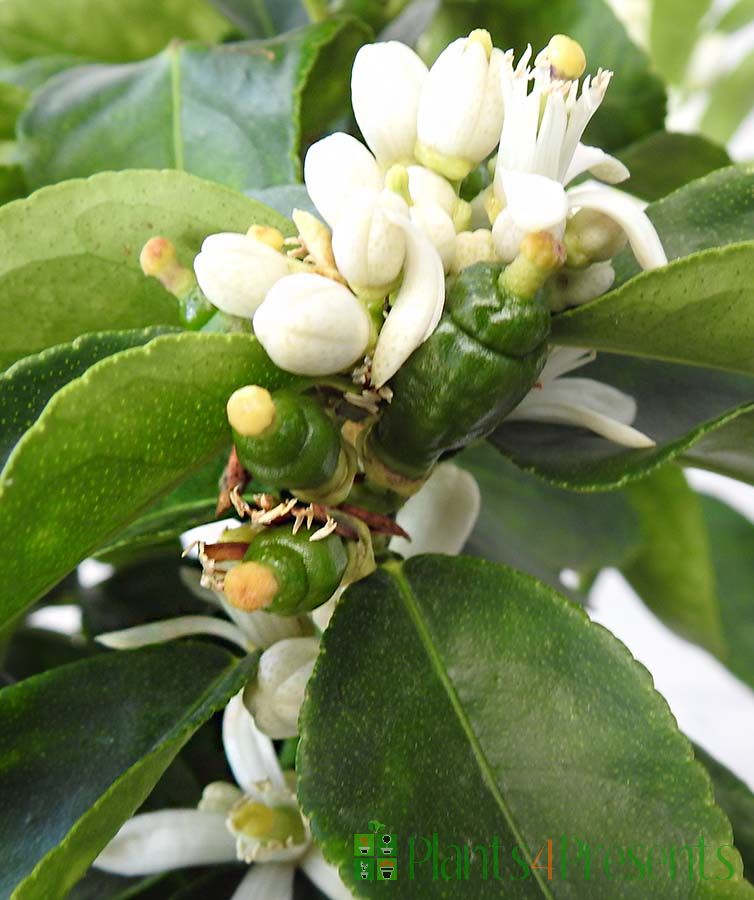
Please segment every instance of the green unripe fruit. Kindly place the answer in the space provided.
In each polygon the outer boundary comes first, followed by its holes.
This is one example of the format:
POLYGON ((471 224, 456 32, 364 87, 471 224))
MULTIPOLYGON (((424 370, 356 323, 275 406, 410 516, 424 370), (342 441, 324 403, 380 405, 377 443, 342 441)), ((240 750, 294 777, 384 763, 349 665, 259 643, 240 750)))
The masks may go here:
POLYGON ((230 570, 225 580, 224 590, 228 600, 234 606, 249 612, 260 609, 281 615, 298 615, 312 610, 326 602, 341 584, 349 560, 342 538, 334 534, 317 541, 310 541, 311 533, 303 528, 294 534, 292 525, 267 528, 254 538, 240 565, 230 570))
POLYGON ((366 441, 367 471, 370 459, 408 479, 421 479, 443 453, 459 448, 491 432, 533 387, 546 359, 546 341, 550 328, 550 315, 538 293, 533 298, 519 295, 506 286, 500 265, 479 263, 463 271, 448 287, 445 312, 437 329, 412 355, 391 381, 394 397, 366 441))

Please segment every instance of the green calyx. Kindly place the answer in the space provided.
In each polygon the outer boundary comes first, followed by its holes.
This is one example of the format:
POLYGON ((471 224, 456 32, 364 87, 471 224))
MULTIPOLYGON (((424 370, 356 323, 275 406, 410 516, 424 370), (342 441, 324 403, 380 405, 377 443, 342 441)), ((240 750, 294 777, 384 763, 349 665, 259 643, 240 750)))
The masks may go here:
POLYGON ((367 437, 364 456, 369 479, 399 492, 395 486, 424 478, 443 453, 458 449, 491 432, 532 388, 545 362, 551 318, 539 292, 532 297, 517 294, 503 276, 502 266, 480 262, 466 269, 448 287, 444 316, 432 336, 419 347, 392 380, 393 399, 367 437))
POLYGON ((263 607, 266 611, 282 615, 298 615, 316 608, 326 602, 341 584, 348 562, 348 555, 342 538, 335 534, 331 534, 323 539, 314 541, 310 540, 312 533, 303 527, 294 535, 292 524, 268 528, 256 536, 250 545, 242 565, 252 563, 265 568, 273 575, 278 587, 273 598, 263 607))
POLYGON ((273 487, 287 488, 318 489, 340 491, 348 480, 348 464, 344 460, 343 444, 337 425, 313 397, 282 389, 271 395, 274 411, 271 423, 257 434, 246 434, 232 421, 234 442, 238 456, 243 465, 261 481, 273 487))

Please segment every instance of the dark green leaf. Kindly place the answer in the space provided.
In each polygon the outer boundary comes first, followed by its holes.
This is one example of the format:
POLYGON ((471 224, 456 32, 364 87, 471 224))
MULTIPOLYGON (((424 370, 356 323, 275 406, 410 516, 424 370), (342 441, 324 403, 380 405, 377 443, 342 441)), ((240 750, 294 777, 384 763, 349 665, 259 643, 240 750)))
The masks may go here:
POLYGON ((45 629, 24 627, 14 633, 5 651, 2 669, 17 682, 55 667, 78 661, 97 652, 98 649, 79 636, 73 636, 45 629))
POLYGON ((83 336, 67 344, 62 344, 18 361, 0 376, 0 470, 4 465, 10 453, 17 442, 38 417, 52 396, 67 383, 83 374, 92 364, 112 354, 131 347, 143 345, 156 336, 169 330, 164 328, 153 328, 136 331, 108 332, 83 336))
POLYGON ((663 127, 665 114, 665 93, 662 83, 651 70, 646 56, 631 40, 607 4, 601 0, 552 0, 546 3, 532 3, 527 0, 507 0, 503 3, 492 0, 447 0, 418 46, 422 55, 432 61, 450 41, 477 28, 487 28, 491 33, 496 45, 505 49, 512 46, 520 53, 529 42, 536 50, 545 46, 554 33, 565 33, 579 41, 585 49, 590 72, 600 67, 614 70, 615 76, 602 105, 587 131, 585 140, 609 150, 619 149, 663 127))
POLYGON ((631 171, 631 178, 620 185, 621 189, 649 201, 657 200, 694 180, 702 177, 713 171, 731 165, 731 160, 724 148, 699 135, 660 131, 648 136, 620 151, 617 155, 631 171))
POLYGON ((643 273, 597 300, 553 318, 553 337, 555 342, 663 360, 754 374, 754 287, 749 276, 754 264, 754 245, 754 241, 705 251, 674 261, 666 267, 643 273))
POLYGON ((0 367, 5 367, 17 359, 94 331, 129 329, 158 324, 178 324, 178 303, 156 280, 143 277, 139 265, 139 251, 149 238, 158 233, 175 241, 182 264, 190 265, 207 233, 222 231, 245 232, 252 223, 263 223, 289 230, 286 220, 252 200, 220 186, 180 172, 131 171, 101 175, 54 186, 0 209, 0 316, 4 325, 0 357, 0 367))
POLYGON ((22 168, 18 165, 14 164, 6 164, 0 163, 0 205, 19 199, 27 195, 28 192, 25 181, 22 168))
POLYGON ((635 427, 652 437, 658 445, 652 449, 629 450, 579 428, 538 423, 516 422, 504 423, 491 438, 492 443, 519 466, 563 487, 578 490, 610 489, 644 476, 663 463, 688 453, 693 463, 754 482, 754 428, 750 434, 745 431, 749 411, 754 409, 754 379, 723 372, 601 353, 595 363, 574 373, 613 385, 636 399, 638 410, 635 427))
POLYGON ((713 86, 709 93, 709 102, 701 123, 702 130, 716 140, 724 142, 731 138, 748 114, 754 104, 754 53, 750 53, 740 62, 736 68, 722 76, 713 86))
POLYGON ((237 26, 243 35, 250 38, 258 38, 271 37, 278 33, 283 32, 305 25, 309 21, 301 0, 211 0, 212 4, 237 26))
POLYGON ((5 810, 0 827, 3 852, 0 891, 19 900, 56 900, 64 896, 123 823, 141 804, 172 759, 192 734, 243 685, 253 658, 240 660, 217 647, 199 644, 169 644, 130 652, 108 654, 48 672, 0 692, 0 782, 5 810))
POLYGON ((649 43, 652 59, 660 73, 671 83, 680 83, 684 78, 689 58, 699 38, 699 24, 711 5, 711 0, 653 0, 651 6, 649 43))
POLYGON ((13 139, 15 135, 15 127, 16 121, 28 98, 28 91, 16 85, 0 81, 0 140, 13 139))
POLYGON ((5 0, 0 6, 0 59, 8 63, 19 62, 35 57, 69 55, 114 62, 122 62, 144 58, 160 50, 172 39, 198 39, 210 42, 218 40, 228 31, 228 22, 203 0, 162 0, 158 5, 150 0, 68 0, 63 4, 53 0, 5 0))
POLYGON ((130 523, 153 502, 215 456, 230 439, 224 406, 232 390, 251 381, 275 389, 297 380, 275 368, 258 343, 249 335, 183 333, 155 338, 146 346, 127 350, 104 359, 54 395, 41 416, 15 448, 0 478, 0 539, 8 552, 0 582, 0 621, 11 619, 76 565, 130 523))
POLYGON ((621 565, 638 545, 639 537, 636 517, 624 495, 619 493, 577 494, 553 487, 513 466, 488 444, 482 444, 466 451, 454 460, 473 474, 481 489, 482 506, 480 515, 465 552, 509 565, 534 575, 559 590, 564 591, 560 576, 562 569, 570 569, 586 576, 603 567, 621 565))
POLYGON ((351 63, 358 48, 367 38, 365 27, 354 20, 337 19, 314 25, 271 40, 214 47, 172 44, 157 57, 127 66, 84 66, 61 74, 37 93, 19 123, 21 148, 28 181, 34 187, 101 171, 131 168, 177 168, 243 190, 299 181, 301 134, 321 127, 347 106, 351 63), (302 96, 310 77, 317 97, 302 104, 302 96), (112 130, 114 116, 119 126, 112 130), (318 71, 319 60, 326 71, 318 71))
MULTIPOLYGON (((667 861, 646 876, 645 861, 667 848, 706 841, 705 867, 710 897, 752 897, 754 890, 742 880, 740 859, 732 848, 731 825, 711 800, 709 780, 648 676, 619 642, 575 606, 525 575, 478 560, 424 555, 379 572, 347 590, 326 632, 302 713, 302 737, 298 758, 299 796, 318 842, 349 884, 356 886, 353 834, 368 831, 369 820, 377 819, 398 834, 398 881, 392 885, 392 896, 414 900, 442 897, 509 898, 687 898, 698 890, 698 873, 689 880, 686 865, 671 874, 667 861), (490 843, 497 836, 501 875, 484 880, 480 852, 469 865, 469 881, 461 883, 464 851, 490 843), (591 846, 592 864, 588 878, 577 856, 579 840, 591 846), (437 879, 431 862, 419 863, 434 838, 437 834, 437 879), (553 880, 547 879, 547 840, 553 840, 553 880), (570 865, 564 877, 559 864, 564 848, 570 865), (723 844, 730 863, 722 864, 715 852, 723 844), (417 858, 413 871, 409 860, 413 838, 417 858), (528 870, 540 850, 539 869, 528 870)), ((366 882, 358 887, 363 897, 384 897, 379 884, 366 882)))

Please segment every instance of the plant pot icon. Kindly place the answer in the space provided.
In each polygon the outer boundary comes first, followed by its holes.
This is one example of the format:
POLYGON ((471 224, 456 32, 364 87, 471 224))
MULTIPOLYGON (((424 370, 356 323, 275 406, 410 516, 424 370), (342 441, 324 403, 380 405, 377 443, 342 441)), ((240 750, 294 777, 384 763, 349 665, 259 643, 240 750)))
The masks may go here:
POLYGON ((379 863, 379 869, 382 880, 393 880, 393 877, 396 870, 395 865, 396 867, 395 860, 384 860, 379 863))

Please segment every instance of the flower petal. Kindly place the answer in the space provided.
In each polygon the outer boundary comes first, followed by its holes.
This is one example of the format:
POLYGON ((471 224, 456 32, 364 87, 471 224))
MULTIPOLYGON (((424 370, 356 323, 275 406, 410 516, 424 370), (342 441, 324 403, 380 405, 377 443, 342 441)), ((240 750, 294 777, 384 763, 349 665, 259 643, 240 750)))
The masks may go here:
POLYGON ((315 886, 331 900, 353 900, 353 895, 341 879, 336 868, 326 862, 320 849, 313 846, 298 864, 315 886))
POLYGON ((568 201, 563 187, 558 181, 535 174, 511 171, 502 173, 502 183, 508 210, 515 225, 527 233, 536 232, 550 229, 560 225, 565 221, 568 211, 568 201))
POLYGON ((418 346, 426 340, 434 330, 442 314, 445 292, 444 270, 441 258, 429 239, 414 225, 407 220, 396 217, 396 221, 401 221, 406 234, 407 247, 403 281, 391 310, 380 332, 372 363, 372 381, 375 387, 381 387, 392 377, 418 346))
POLYGON ((353 65, 351 83, 352 104, 356 120, 367 143, 382 167, 387 168, 394 163, 412 160, 416 138, 416 122, 421 90, 428 73, 427 67, 413 50, 401 42, 387 41, 364 46, 358 51, 353 65))
POLYGON ((241 691, 231 699, 225 709, 222 730, 224 748, 228 762, 239 786, 245 791, 252 789, 255 783, 269 780, 275 788, 285 788, 285 781, 271 740, 258 730, 251 715, 244 705, 241 691))
POLYGON ((238 885, 230 900, 292 900, 295 866, 289 863, 263 863, 253 865, 238 885))
POLYGON ((615 189, 607 187, 587 188, 572 188, 568 193, 568 199, 572 207, 598 210, 611 218, 624 230, 638 263, 646 270, 657 268, 667 264, 667 257, 659 237, 651 221, 645 213, 641 203, 627 194, 615 189))
POLYGON ((227 614, 247 637, 251 645, 258 648, 264 649, 285 638, 296 637, 311 633, 311 628, 306 617, 286 616, 281 616, 263 611, 247 612, 232 606, 225 598, 223 594, 217 593, 216 596, 227 614))
POLYGON ((312 201, 321 215, 330 226, 334 227, 354 192, 366 188, 379 191, 382 187, 382 177, 375 159, 366 147, 352 136, 338 132, 313 144, 307 152, 304 167, 305 184, 312 201))
POLYGON ((413 224, 420 228, 433 244, 440 255, 445 272, 449 271, 454 259, 456 242, 456 232, 452 221, 448 214, 436 203, 413 205, 410 210, 410 217, 413 224))
POLYGON ((610 184, 616 184, 626 180, 631 176, 627 167, 619 160, 599 148, 579 143, 567 170, 564 182, 566 184, 588 171, 596 178, 610 184))
POLYGON ((127 821, 94 862, 94 867, 113 873, 126 876, 151 874, 177 868, 230 862, 236 859, 235 842, 225 825, 225 815, 191 809, 170 809, 138 815, 127 821))
POLYGON ((174 618, 98 635, 94 640, 109 648, 119 650, 136 648, 192 635, 209 635, 229 641, 237 645, 246 653, 251 651, 251 644, 245 637, 241 629, 224 620, 208 616, 195 615, 174 618))
POLYGON ((438 465, 428 480, 418 492, 408 500, 398 513, 397 522, 411 537, 411 541, 396 536, 390 540, 390 550, 401 554, 406 558, 424 553, 443 553, 453 555, 460 553, 474 527, 479 514, 481 501, 479 487, 471 474, 450 462, 438 465))
POLYGON ((636 415, 636 404, 633 398, 609 385, 588 378, 561 378, 544 384, 542 388, 535 388, 508 417, 509 421, 522 420, 581 426, 613 442, 629 448, 646 448, 655 446, 655 442, 646 435, 630 426, 636 415))

